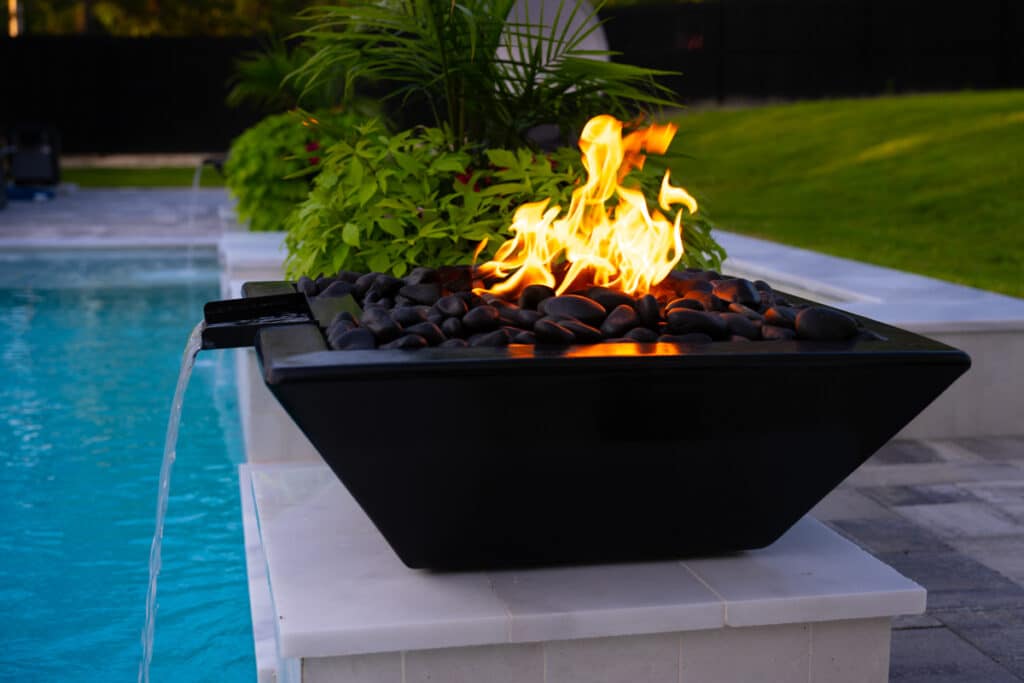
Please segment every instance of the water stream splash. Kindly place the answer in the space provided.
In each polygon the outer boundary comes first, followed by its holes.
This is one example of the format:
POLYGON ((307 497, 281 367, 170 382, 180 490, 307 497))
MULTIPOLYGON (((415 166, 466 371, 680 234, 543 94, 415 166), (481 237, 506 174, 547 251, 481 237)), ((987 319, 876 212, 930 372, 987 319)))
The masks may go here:
POLYGON ((181 367, 169 417, 159 481, 155 529, 150 551, 149 570, 149 580, 147 592, 145 622, 141 637, 143 653, 139 666, 138 683, 149 683, 150 666, 152 658, 155 625, 157 581, 161 566, 161 549, 164 525, 169 496, 169 488, 171 472, 176 455, 176 448, 184 395, 194 366, 196 357, 202 346, 202 334, 205 328, 205 322, 199 322, 191 332, 183 354, 181 367))

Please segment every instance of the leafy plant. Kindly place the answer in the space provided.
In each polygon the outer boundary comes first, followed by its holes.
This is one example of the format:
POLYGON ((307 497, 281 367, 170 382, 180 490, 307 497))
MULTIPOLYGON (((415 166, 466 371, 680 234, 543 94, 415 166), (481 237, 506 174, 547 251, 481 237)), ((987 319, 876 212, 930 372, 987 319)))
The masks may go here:
POLYGON ((596 11, 580 0, 557 0, 556 21, 548 28, 527 17, 521 22, 507 21, 515 0, 353 0, 342 6, 321 6, 306 11, 310 26, 300 33, 314 53, 292 76, 308 91, 344 73, 344 93, 352 95, 357 85, 384 81, 391 89, 386 97, 404 102, 426 102, 436 124, 450 133, 450 142, 519 147, 528 144, 527 131, 539 124, 558 124, 565 133, 578 128, 592 115, 603 112, 630 119, 636 105, 655 106, 671 104, 671 92, 654 81, 665 72, 596 59, 613 53, 585 51, 582 45, 596 28, 596 11))
MULTIPOLYGON (((284 83, 286 76, 301 66, 310 56, 309 52, 301 47, 291 48, 281 40, 273 39, 262 50, 243 53, 235 62, 235 73, 231 79, 232 86, 225 100, 229 106, 253 105, 265 111, 277 112, 294 108, 299 104, 299 91, 294 87, 284 83)), ((331 106, 330 100, 306 105, 312 108, 331 106)), ((318 99, 314 93, 311 99, 318 99)))
POLYGON ((573 153, 574 160, 557 153, 552 157, 538 156, 529 150, 487 150, 475 156, 468 149, 453 147, 442 129, 420 127, 389 136, 379 120, 355 127, 354 134, 326 150, 322 169, 307 200, 289 217, 287 242, 290 254, 286 267, 290 276, 334 272, 340 269, 386 272, 401 276, 413 265, 452 265, 469 263, 477 244, 486 238, 492 251, 503 240, 506 218, 517 204, 546 196, 562 196, 577 175, 578 153, 573 153))
POLYGON ((313 176, 318 172, 323 148, 329 145, 360 118, 356 114, 323 112, 312 116, 302 112, 295 111, 267 117, 246 131, 233 142, 224 168, 227 186, 236 199, 239 218, 250 221, 250 229, 256 231, 281 230, 288 214, 308 196, 313 176))
MULTIPOLYGON (((514 209, 525 203, 551 198, 551 204, 568 208, 572 192, 584 176, 578 149, 565 147, 544 156, 524 147, 515 150, 455 148, 443 130, 420 127, 389 136, 378 121, 354 127, 349 134, 328 149, 310 195, 288 218, 289 276, 314 275, 342 270, 390 272, 400 277, 414 265, 442 266, 471 263, 480 240, 489 240, 479 259, 484 260, 509 236, 508 229, 514 209)), ((707 222, 699 215, 686 220, 683 233, 685 246, 684 265, 699 267, 718 267, 724 254, 711 238, 707 222)), ((656 196, 661 174, 634 171, 629 182, 642 185, 650 198, 656 196)))

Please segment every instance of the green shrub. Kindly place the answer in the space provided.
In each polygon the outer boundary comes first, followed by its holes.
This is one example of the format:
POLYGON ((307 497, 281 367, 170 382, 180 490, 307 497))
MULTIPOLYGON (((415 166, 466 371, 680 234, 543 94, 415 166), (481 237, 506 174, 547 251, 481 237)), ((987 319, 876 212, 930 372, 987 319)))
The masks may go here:
POLYGON ((267 117, 246 131, 232 143, 225 167, 226 184, 237 201, 237 211, 240 219, 249 221, 251 231, 283 230, 285 217, 308 196, 312 179, 319 170, 323 150, 359 120, 355 114, 322 112, 312 115, 294 111, 267 117))
MULTIPOLYGON (((444 131, 436 128, 418 128, 391 135, 376 121, 352 128, 352 133, 327 149, 311 194, 287 219, 289 256, 287 268, 290 277, 331 273, 341 270, 389 272, 400 277, 415 265, 438 266, 470 263, 479 241, 488 239, 487 249, 478 257, 484 261, 508 237, 512 214, 519 205, 551 197, 551 204, 568 208, 572 191, 583 175, 579 149, 563 147, 545 156, 528 149, 454 149, 444 131)), ((718 267, 724 254, 709 236, 709 225, 699 216, 688 218, 684 226, 685 266, 718 267)), ((661 174, 635 172, 635 182, 643 185, 648 198, 656 196, 661 174)))

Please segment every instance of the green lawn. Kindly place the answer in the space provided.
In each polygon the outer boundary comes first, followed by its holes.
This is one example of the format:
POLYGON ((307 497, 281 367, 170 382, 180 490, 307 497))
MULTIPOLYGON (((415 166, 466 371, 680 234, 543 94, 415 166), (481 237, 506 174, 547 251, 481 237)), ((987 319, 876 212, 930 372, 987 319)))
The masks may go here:
MULTIPOLYGON (((81 187, 191 187, 196 168, 70 168, 61 170, 62 181, 77 184, 81 187)), ((204 168, 201 179, 201 187, 220 187, 224 185, 223 179, 213 168, 204 168)))
POLYGON ((674 165, 672 180, 694 193, 715 223, 724 229, 1024 297, 1024 90, 837 100, 737 110, 709 110, 681 114, 677 144, 690 158, 674 165))

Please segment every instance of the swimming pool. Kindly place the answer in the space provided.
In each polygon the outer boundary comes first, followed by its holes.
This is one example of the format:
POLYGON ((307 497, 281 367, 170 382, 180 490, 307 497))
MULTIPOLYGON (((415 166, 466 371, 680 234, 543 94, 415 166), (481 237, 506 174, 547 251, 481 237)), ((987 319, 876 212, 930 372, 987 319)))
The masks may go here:
MULTIPOLYGON (((160 249, 112 252, 91 250, 0 253, 0 643, 0 679, 61 682, 135 680, 141 648, 149 554, 164 433, 182 349, 207 300, 218 298, 218 276, 214 252, 160 249)), ((243 457, 231 358, 221 351, 200 354, 187 395, 165 529, 152 681, 252 681, 255 677, 236 467, 243 457)))

